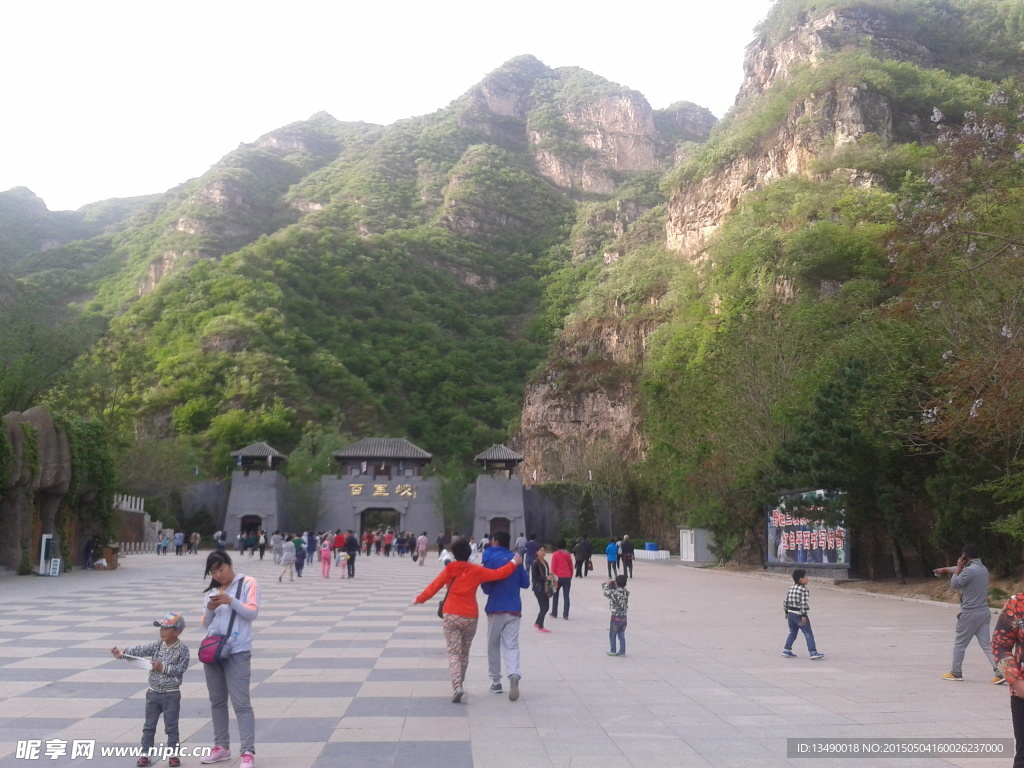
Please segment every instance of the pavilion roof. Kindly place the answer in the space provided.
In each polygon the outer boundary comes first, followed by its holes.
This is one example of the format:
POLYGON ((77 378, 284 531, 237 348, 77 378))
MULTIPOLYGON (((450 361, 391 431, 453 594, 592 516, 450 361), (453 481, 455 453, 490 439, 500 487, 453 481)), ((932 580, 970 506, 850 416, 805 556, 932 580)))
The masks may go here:
POLYGON ((405 459, 429 461, 433 456, 404 438, 364 438, 341 450, 333 453, 334 459, 405 459))
POLYGON ((276 458, 287 459, 286 455, 278 451, 265 442, 260 441, 252 444, 236 451, 231 452, 231 457, 271 458, 276 458))
POLYGON ((515 452, 503 445, 493 444, 490 448, 475 457, 475 461, 481 462, 486 461, 512 461, 521 462, 525 457, 515 452))

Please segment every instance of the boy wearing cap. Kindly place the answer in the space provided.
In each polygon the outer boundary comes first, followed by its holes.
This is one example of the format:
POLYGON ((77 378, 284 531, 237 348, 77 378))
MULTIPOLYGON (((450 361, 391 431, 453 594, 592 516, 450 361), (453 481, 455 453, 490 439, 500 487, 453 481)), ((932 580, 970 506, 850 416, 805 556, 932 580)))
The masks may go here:
MULTIPOLYGON (((110 650, 114 658, 139 657, 152 661, 146 700, 146 713, 141 744, 144 754, 137 760, 137 766, 149 766, 154 763, 148 753, 153 748, 157 722, 162 712, 167 740, 166 746, 169 753, 179 747, 179 735, 180 687, 183 675, 188 668, 190 657, 189 648, 178 639, 185 626, 184 618, 178 613, 171 613, 152 623, 160 629, 160 641, 144 645, 134 646, 119 650, 116 646, 110 650)), ((181 764, 179 758, 175 755, 169 758, 169 767, 175 768, 181 764)))

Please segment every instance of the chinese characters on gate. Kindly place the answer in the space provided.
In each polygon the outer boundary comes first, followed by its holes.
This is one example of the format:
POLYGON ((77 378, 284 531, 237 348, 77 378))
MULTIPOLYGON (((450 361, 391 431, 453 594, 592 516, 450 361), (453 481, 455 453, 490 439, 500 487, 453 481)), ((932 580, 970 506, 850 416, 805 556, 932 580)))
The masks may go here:
MULTIPOLYGON (((389 497, 393 494, 389 490, 389 484, 385 483, 351 483, 349 486, 351 496, 357 496, 370 495, 374 497, 389 497)), ((401 497, 416 498, 416 487, 410 484, 396 484, 394 488, 393 495, 401 497)))

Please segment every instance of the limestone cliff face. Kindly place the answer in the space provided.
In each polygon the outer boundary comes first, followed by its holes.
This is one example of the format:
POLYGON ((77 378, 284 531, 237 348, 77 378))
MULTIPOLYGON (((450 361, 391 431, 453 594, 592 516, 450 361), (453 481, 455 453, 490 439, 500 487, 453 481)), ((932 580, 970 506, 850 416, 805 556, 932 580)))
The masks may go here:
MULTIPOLYGON (((917 116, 899 114, 886 97, 860 86, 841 86, 807 96, 794 103, 786 120, 758 145, 697 182, 684 185, 670 195, 666 239, 669 248, 697 260, 711 235, 744 195, 792 174, 811 175, 813 162, 821 156, 870 132, 890 141, 896 133, 917 132, 917 116)), ((928 66, 933 61, 930 51, 916 42, 890 16, 862 9, 839 9, 819 15, 804 14, 785 38, 775 42, 762 38, 747 46, 744 64, 745 78, 736 103, 764 95, 774 84, 790 75, 797 64, 813 64, 826 55, 864 46, 883 56, 928 66)), ((870 176, 853 176, 850 183, 871 184, 870 176)))
MULTIPOLYGON (((512 442, 525 457, 522 471, 526 482, 559 479, 558 472, 591 445, 609 447, 627 460, 641 458, 644 449, 636 384, 638 370, 644 359, 646 341, 659 325, 655 322, 628 329, 618 319, 594 325, 584 323, 564 331, 546 372, 526 392, 519 431, 512 442), (586 381, 575 387, 564 369, 577 369, 586 381), (601 375, 602 366, 621 375, 601 375)), ((693 260, 699 259, 710 236, 744 195, 791 174, 813 174, 812 163, 823 155, 870 132, 888 140, 906 133, 914 116, 898 114, 887 98, 863 87, 850 86, 808 95, 794 102, 786 118, 756 146, 729 161, 707 177, 682 186, 670 193, 665 234, 666 247, 693 260)), ((738 100, 758 98, 799 63, 812 63, 853 43, 881 48, 891 57, 928 64, 929 52, 906 37, 885 18, 858 10, 842 10, 805 18, 776 44, 760 39, 748 47, 744 68, 746 75, 738 100)), ((600 182, 582 177, 586 166, 564 170, 552 161, 548 173, 555 183, 600 186, 600 182)), ((646 123, 641 109, 624 110, 635 122, 616 122, 622 134, 641 134, 646 123)), ((597 257, 585 244, 574 244, 574 258, 597 257)), ((850 172, 851 184, 872 184, 870 175, 850 172)), ((641 151, 631 156, 639 167, 649 156, 641 151)), ((782 297, 792 293, 791 284, 776 287, 782 297)), ((603 254, 606 265, 614 261, 617 254, 603 254)), ((581 118, 578 127, 589 125, 581 118)))
POLYGON ((888 58, 909 61, 925 66, 933 64, 933 56, 926 47, 912 39, 913 30, 904 28, 890 16, 867 9, 845 8, 832 10, 820 15, 803 14, 785 37, 774 44, 761 37, 747 46, 744 61, 744 81, 737 97, 737 103, 748 97, 764 94, 776 81, 787 78, 797 64, 814 63, 823 54, 838 51, 850 45, 865 47, 888 58))
MULTIPOLYGON (((884 96, 856 87, 842 87, 802 99, 794 104, 785 123, 756 150, 735 158, 718 171, 695 183, 685 185, 672 193, 669 201, 666 241, 669 248, 695 260, 699 258, 709 238, 744 195, 792 174, 810 175, 813 162, 827 152, 857 139, 870 132, 888 140, 892 138, 895 118, 892 107, 884 96)), ((870 178, 850 179, 855 183, 870 183, 870 178)))
POLYGON ((550 131, 534 127, 529 129, 529 138, 538 172, 557 186, 564 189, 578 188, 586 192, 609 194, 614 192, 617 185, 615 172, 651 170, 659 167, 656 149, 658 134, 654 124, 652 109, 643 96, 636 91, 604 96, 598 100, 566 108, 561 116, 569 128, 579 152, 567 152, 550 131))
POLYGON ((659 324, 655 322, 644 324, 611 322, 583 324, 563 333, 552 359, 559 361, 547 369, 539 380, 527 387, 520 427, 509 446, 526 457, 519 470, 527 485, 560 480, 582 480, 588 471, 613 457, 631 464, 641 459, 644 446, 637 426, 639 418, 635 374, 643 359, 647 339, 659 324))

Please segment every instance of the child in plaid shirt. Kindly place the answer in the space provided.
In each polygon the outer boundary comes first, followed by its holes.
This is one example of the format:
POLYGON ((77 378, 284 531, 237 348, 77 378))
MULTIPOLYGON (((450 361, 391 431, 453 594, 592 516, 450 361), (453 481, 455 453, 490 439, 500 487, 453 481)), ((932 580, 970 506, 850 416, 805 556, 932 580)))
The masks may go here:
POLYGON ((788 590, 784 603, 784 608, 789 628, 789 632, 782 655, 788 658, 795 658, 796 654, 792 650, 793 643, 799 631, 803 632, 812 660, 824 659, 824 654, 818 652, 816 646, 808 615, 809 607, 809 592, 807 588, 808 578, 805 569, 795 569, 792 574, 794 585, 788 590))
POLYGON ((162 712, 167 739, 166 749, 170 751, 169 766, 176 768, 181 764, 176 752, 179 742, 180 687, 183 675, 189 666, 190 655, 187 646, 178 639, 185 626, 183 617, 175 613, 170 613, 152 623, 160 629, 160 640, 146 645, 133 646, 120 650, 115 646, 110 653, 116 658, 140 658, 150 662, 149 685, 146 696, 145 720, 141 745, 144 753, 136 762, 139 767, 150 766, 154 762, 149 753, 153 747, 157 722, 162 712))

